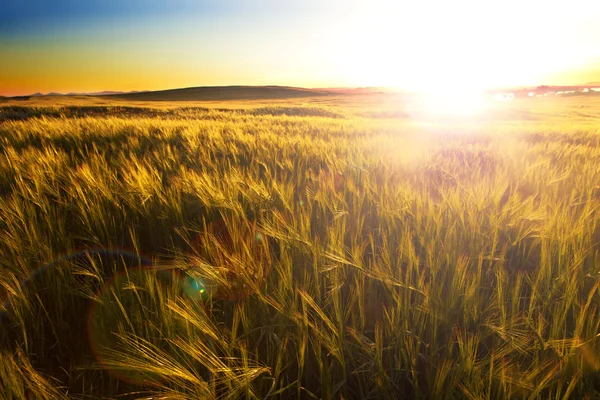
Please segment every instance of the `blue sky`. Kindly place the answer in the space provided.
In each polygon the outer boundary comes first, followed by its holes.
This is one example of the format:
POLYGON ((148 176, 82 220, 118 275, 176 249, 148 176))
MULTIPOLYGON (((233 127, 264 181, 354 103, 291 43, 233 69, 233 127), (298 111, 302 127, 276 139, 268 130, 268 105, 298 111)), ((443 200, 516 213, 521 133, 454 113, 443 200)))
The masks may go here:
POLYGON ((54 1, 42 0, 4 0, 0 8, 0 33, 5 37, 64 30, 78 26, 82 28, 94 28, 94 25, 108 23, 112 20, 134 23, 146 20, 193 16, 205 20, 233 19, 241 16, 261 18, 268 16, 275 18, 279 17, 288 19, 298 15, 319 11, 319 2, 313 1, 293 2, 270 0, 249 1, 245 0, 200 0, 196 1, 186 0, 61 0, 54 1))
MULTIPOLYGON (((40 0, 5 0, 0 9, 0 28, 5 35, 15 35, 24 34, 31 30, 42 31, 49 29, 58 29, 62 26, 88 22, 95 23, 112 19, 120 19, 133 20, 151 17, 161 17, 173 15, 183 15, 191 13, 216 16, 229 10, 227 6, 227 1, 190 1, 174 0, 170 1, 154 0, 143 1, 139 0, 116 1, 112 0, 60 0, 56 1, 40 0)), ((244 5, 240 2, 240 6, 244 5)))

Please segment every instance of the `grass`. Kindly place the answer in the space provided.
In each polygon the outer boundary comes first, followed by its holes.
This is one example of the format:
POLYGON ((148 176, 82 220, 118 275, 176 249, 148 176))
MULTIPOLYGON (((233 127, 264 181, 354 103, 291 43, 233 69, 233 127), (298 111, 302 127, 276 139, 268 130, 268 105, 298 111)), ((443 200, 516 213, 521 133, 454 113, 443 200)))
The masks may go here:
POLYGON ((402 113, 348 105, 296 103, 225 108, 77 105, 23 107, 13 105, 0 109, 0 283, 1 291, 0 384, 7 398, 148 398, 312 398, 335 399, 403 398, 488 399, 513 398, 593 398, 600 395, 600 185, 600 136, 595 98, 568 98, 557 104, 543 99, 497 106, 496 117, 473 120, 406 119, 402 113))

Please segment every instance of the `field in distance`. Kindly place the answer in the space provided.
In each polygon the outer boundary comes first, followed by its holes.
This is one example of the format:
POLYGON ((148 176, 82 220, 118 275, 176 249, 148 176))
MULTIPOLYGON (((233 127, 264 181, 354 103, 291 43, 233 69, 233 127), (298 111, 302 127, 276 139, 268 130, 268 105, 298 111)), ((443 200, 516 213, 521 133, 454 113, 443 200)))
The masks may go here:
MULTIPOLYGON (((122 93, 98 96, 92 95, 41 95, 14 97, 0 97, 0 106, 4 111, 0 118, 6 118, 7 107, 45 108, 99 106, 110 107, 131 107, 167 110, 191 108, 206 108, 237 111, 250 109, 280 107, 293 107, 287 113, 300 112, 299 108, 334 109, 347 115, 380 119, 401 119, 424 120, 442 123, 455 120, 472 122, 493 121, 568 121, 573 119, 595 125, 600 117, 600 94, 593 92, 559 97, 521 98, 511 101, 495 101, 492 93, 473 99, 466 97, 464 92, 439 94, 438 99, 420 96, 416 94, 380 88, 330 89, 310 89, 275 86, 232 86, 227 87, 198 87, 157 91, 122 93)), ((285 109, 278 109, 279 114, 285 113, 285 109)))
POLYGON ((142 92, 129 97, 55 96, 0 100, 0 386, 8 398, 146 398, 154 394, 170 398, 320 398, 327 399, 470 398, 594 398, 600 396, 600 167, 600 98, 596 96, 521 99, 485 103, 478 109, 442 111, 435 105, 399 93, 284 92, 277 90, 273 97, 255 96, 159 101, 142 92))

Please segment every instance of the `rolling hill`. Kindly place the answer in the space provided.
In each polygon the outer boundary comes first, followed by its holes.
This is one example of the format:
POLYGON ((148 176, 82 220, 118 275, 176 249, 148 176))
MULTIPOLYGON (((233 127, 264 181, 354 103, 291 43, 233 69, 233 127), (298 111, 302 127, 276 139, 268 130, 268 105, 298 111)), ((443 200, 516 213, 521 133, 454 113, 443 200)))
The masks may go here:
POLYGON ((293 87, 273 86, 208 86, 206 87, 192 87, 188 88, 153 91, 107 95, 102 97, 120 98, 119 99, 143 101, 196 101, 205 100, 212 101, 245 100, 280 99, 322 96, 328 96, 336 93, 315 89, 306 89, 293 87))

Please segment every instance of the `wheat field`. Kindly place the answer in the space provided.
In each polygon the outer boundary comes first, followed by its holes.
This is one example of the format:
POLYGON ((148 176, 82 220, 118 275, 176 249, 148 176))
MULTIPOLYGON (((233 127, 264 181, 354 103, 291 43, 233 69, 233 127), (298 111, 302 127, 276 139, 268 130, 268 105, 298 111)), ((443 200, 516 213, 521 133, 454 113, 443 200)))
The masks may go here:
POLYGON ((0 393, 5 399, 116 398, 195 399, 536 399, 599 398, 600 392, 600 110, 598 97, 515 101, 480 119, 409 118, 393 109, 350 104, 284 103, 233 108, 145 104, 4 105, 0 111, 0 393))

